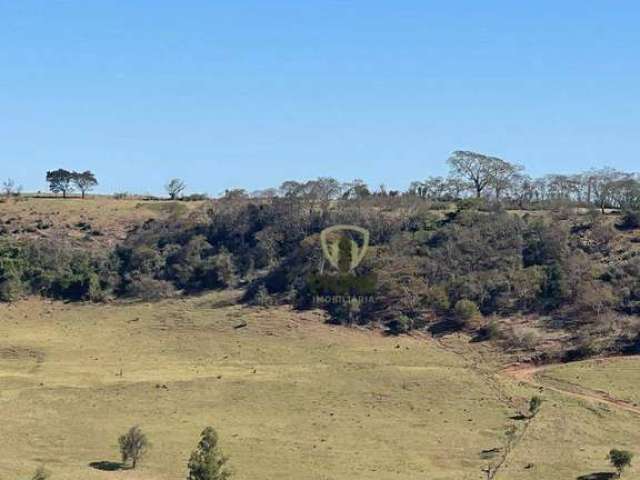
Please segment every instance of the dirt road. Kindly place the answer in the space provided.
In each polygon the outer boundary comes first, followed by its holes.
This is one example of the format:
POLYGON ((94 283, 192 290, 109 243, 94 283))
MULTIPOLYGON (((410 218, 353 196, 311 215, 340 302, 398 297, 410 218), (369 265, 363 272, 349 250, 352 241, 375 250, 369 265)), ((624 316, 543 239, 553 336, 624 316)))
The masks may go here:
POLYGON ((571 397, 603 404, 611 407, 620 409, 640 415, 640 406, 631 402, 619 399, 612 396, 608 393, 603 391, 590 389, 579 385, 557 379, 549 379, 541 378, 544 372, 564 364, 535 365, 527 364, 516 364, 506 368, 501 372, 505 375, 510 377, 515 380, 540 388, 560 393, 571 397))

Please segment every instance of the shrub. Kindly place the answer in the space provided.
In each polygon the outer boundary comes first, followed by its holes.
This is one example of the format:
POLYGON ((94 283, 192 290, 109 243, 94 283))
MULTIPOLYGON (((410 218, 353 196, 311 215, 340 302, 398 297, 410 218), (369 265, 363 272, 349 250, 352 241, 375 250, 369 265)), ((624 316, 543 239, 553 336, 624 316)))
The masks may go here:
POLYGON ((207 427, 201 434, 201 438, 196 449, 192 453, 188 462, 188 480, 228 480, 231 476, 231 472, 226 466, 228 458, 224 456, 219 447, 218 442, 218 436, 215 430, 211 427, 207 427))
POLYGON ((43 466, 39 466, 36 470, 31 478, 31 480, 47 480, 50 476, 50 472, 48 472, 43 466))
POLYGON ((361 310, 362 304, 357 298, 353 297, 345 301, 339 301, 335 303, 330 303, 325 307, 330 316, 329 323, 345 325, 351 325, 360 323, 361 319, 361 310))
POLYGON ((192 193, 192 194, 182 197, 181 200, 186 201, 201 201, 209 199, 209 198, 208 194, 204 193, 192 193))
POLYGON ((540 342, 540 335, 535 329, 526 327, 514 327, 506 338, 506 343, 508 347, 529 350, 534 348, 540 342))
POLYGON ((135 469, 138 462, 146 452, 149 447, 149 443, 147 437, 138 426, 133 426, 128 431, 128 432, 120 436, 118 440, 122 459, 122 462, 125 464, 130 461, 133 469, 135 469))
POLYGON ((491 320, 478 331, 479 340, 494 340, 500 338, 501 334, 499 323, 495 320, 491 320))
POLYGON ((264 285, 260 285, 257 290, 253 299, 253 304, 258 306, 265 307, 272 305, 273 301, 267 289, 264 285))
POLYGON ((213 265, 215 269, 217 280, 221 286, 226 288, 234 286, 237 281, 237 273, 235 264, 232 256, 228 251, 223 249, 223 250, 213 257, 213 265))
POLYGON ((628 230, 640 228, 640 210, 626 210, 623 214, 620 224, 617 226, 622 229, 628 230))
POLYGON ((0 301, 7 302, 13 301, 17 299, 22 295, 24 291, 24 287, 22 283, 18 277, 11 275, 13 276, 8 276, 0 280, 0 301))
POLYGON ((529 413, 531 418, 535 417, 537 414, 541 406, 542 402, 542 401, 541 397, 535 395, 530 399, 529 406, 529 413))
POLYGON ((591 357, 598 354, 602 351, 604 345, 600 342, 598 342, 596 338, 588 332, 582 332, 578 337, 577 341, 574 349, 570 350, 565 353, 565 360, 570 361, 578 360, 591 357))
POLYGON ((125 294, 137 298, 144 300, 156 300, 173 296, 175 293, 175 289, 171 283, 167 281, 155 279, 147 276, 136 276, 126 283, 125 294))
POLYGON ((464 326, 468 325, 472 321, 480 316, 480 312, 477 306, 472 300, 463 299, 456 302, 454 309, 454 317, 457 323, 464 326))
POLYGON ((413 321, 410 317, 401 314, 386 324, 387 332, 393 335, 397 335, 401 334, 406 333, 413 329, 413 321))
POLYGON ((485 207, 486 201, 481 198, 466 198, 457 200, 456 205, 458 211, 469 210, 475 210, 480 209, 485 207))
POLYGON ((450 303, 449 298, 447 292, 445 288, 440 286, 435 286, 430 288, 427 294, 427 301, 429 305, 435 312, 439 314, 443 314, 450 309, 450 303))

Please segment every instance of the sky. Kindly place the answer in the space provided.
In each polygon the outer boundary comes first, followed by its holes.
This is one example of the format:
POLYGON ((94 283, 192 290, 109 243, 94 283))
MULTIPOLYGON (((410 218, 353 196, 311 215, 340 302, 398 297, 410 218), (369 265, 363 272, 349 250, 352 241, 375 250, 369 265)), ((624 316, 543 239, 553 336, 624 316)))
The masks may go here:
POLYGON ((216 195, 228 188, 264 189, 285 181, 331 176, 343 181, 361 178, 374 187, 406 188, 411 181, 448 173, 447 158, 453 150, 473 150, 523 164, 531 175, 573 172, 606 165, 628 170, 640 170, 638 147, 640 140, 640 3, 635 1, 450 1, 212 0, 111 0, 0 0, 0 179, 12 178, 27 191, 46 190, 45 171, 60 168, 94 171, 100 183, 99 192, 161 193, 168 178, 181 177, 191 191, 216 195))

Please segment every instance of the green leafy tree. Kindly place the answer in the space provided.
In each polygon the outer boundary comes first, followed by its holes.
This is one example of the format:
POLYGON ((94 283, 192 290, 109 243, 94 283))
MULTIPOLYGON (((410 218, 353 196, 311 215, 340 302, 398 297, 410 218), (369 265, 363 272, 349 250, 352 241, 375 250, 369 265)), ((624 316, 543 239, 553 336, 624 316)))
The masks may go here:
POLYGON ((86 192, 92 190, 98 183, 98 182, 95 176, 92 172, 87 170, 83 172, 73 172, 72 177, 73 183, 81 193, 81 196, 84 200, 86 192))
POLYGON ((631 452, 624 450, 613 449, 608 453, 608 458, 611 464, 617 471, 618 478, 621 478, 623 471, 630 466, 633 455, 631 452))
POLYGON ((139 460, 146 452, 149 446, 148 440, 146 436, 138 426, 132 426, 128 432, 119 437, 119 445, 123 463, 131 462, 132 469, 135 469, 139 460))
POLYGON ((73 192, 74 184, 73 186, 74 173, 64 169, 59 169, 52 171, 48 171, 46 174, 46 180, 49 184, 50 191, 54 193, 62 193, 64 199, 67 195, 67 193, 73 192))
POLYGON ((540 396, 534 395, 530 400, 529 404, 529 408, 530 418, 532 418, 536 416, 542 404, 542 400, 540 396))
POLYGON ((221 451, 218 444, 218 436, 216 431, 211 427, 207 427, 201 434, 201 438, 196 449, 192 453, 188 463, 188 480, 226 480, 231 478, 231 473, 226 466, 227 458, 221 451))

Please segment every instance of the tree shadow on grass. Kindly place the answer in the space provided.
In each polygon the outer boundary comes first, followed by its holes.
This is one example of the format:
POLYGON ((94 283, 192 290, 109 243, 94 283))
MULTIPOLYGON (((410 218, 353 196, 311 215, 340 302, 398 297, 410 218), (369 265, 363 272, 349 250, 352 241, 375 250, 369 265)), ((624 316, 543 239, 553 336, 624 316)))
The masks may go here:
POLYGON ((608 472, 596 472, 598 473, 593 473, 577 477, 576 480, 610 480, 618 477, 617 476, 616 473, 608 472))
MULTIPOLYGON (((510 419, 517 421, 521 421, 528 420, 529 418, 528 416, 524 415, 521 413, 509 417, 511 418, 510 419)), ((581 478, 580 478, 579 480, 586 480, 581 478)), ((586 479, 589 480, 591 479, 586 479)))
POLYGON ((96 462, 92 462, 88 465, 92 468, 103 471, 115 471, 125 469, 125 467, 122 463, 118 462, 106 461, 98 461, 96 462))

